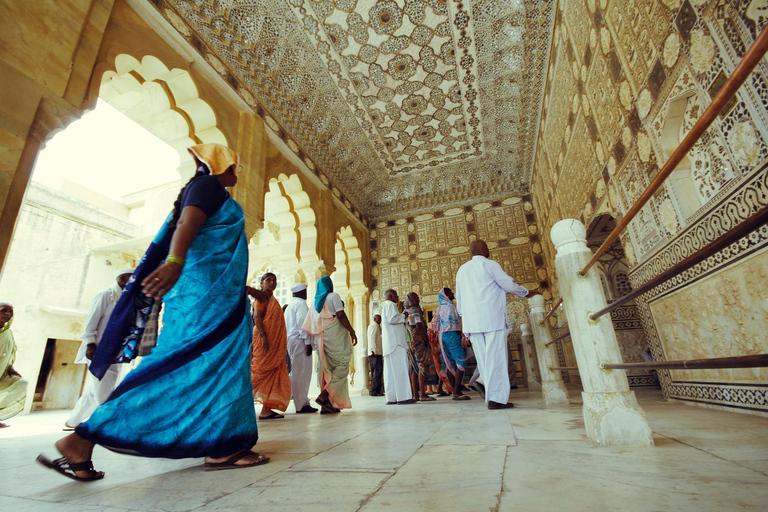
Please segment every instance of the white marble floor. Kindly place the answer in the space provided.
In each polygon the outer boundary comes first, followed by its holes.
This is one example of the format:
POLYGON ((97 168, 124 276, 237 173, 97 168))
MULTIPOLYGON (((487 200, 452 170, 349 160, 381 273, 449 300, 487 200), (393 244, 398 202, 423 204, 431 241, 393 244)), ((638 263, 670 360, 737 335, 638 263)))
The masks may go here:
POLYGON ((658 393, 638 393, 655 433, 655 448, 596 448, 584 436, 579 403, 563 408, 546 408, 537 395, 513 391, 512 398, 519 408, 489 412, 475 394, 470 402, 439 401, 408 406, 385 406, 383 398, 353 397, 353 410, 330 416, 286 414, 286 419, 261 423, 257 450, 273 458, 268 465, 240 470, 204 472, 200 460, 143 459, 115 454, 97 447, 94 464, 108 475, 102 481, 84 484, 72 482, 33 462, 40 450, 53 455, 52 443, 63 434, 59 430, 67 413, 48 412, 13 418, 11 428, 0 431, 0 507, 3 512, 79 512, 166 511, 233 512, 258 510, 315 511, 547 511, 707 511, 768 510, 768 419, 662 401, 658 393))

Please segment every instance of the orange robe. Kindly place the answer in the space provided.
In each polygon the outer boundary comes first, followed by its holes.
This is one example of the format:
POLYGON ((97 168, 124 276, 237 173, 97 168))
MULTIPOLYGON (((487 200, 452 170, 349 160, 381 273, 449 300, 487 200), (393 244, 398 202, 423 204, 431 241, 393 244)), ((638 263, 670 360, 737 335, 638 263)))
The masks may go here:
POLYGON ((282 310, 278 302, 274 297, 270 297, 269 303, 255 302, 255 309, 259 311, 266 311, 263 321, 269 346, 269 350, 265 353, 261 339, 255 326, 253 332, 251 367, 251 381, 253 389, 255 402, 262 403, 266 408, 282 411, 287 409, 291 395, 290 380, 286 361, 287 349, 287 332, 282 310))

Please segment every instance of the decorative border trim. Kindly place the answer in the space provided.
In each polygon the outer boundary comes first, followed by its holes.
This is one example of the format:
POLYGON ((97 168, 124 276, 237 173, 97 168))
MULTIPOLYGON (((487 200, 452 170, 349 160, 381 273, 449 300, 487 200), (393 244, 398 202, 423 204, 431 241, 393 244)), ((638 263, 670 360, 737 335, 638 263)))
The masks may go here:
MULTIPOLYGON (((768 160, 745 176, 731 189, 729 194, 718 198, 710 207, 709 212, 702 216, 662 247, 646 261, 629 273, 633 288, 638 286, 697 251, 768 203, 768 160)), ((650 308, 650 303, 708 276, 768 247, 768 226, 763 226, 727 248, 638 298, 636 302, 653 357, 658 361, 667 361, 650 308)), ((748 410, 768 412, 768 388, 752 383, 705 383, 685 381, 673 381, 670 370, 658 370, 657 375, 665 397, 669 398, 748 410)))

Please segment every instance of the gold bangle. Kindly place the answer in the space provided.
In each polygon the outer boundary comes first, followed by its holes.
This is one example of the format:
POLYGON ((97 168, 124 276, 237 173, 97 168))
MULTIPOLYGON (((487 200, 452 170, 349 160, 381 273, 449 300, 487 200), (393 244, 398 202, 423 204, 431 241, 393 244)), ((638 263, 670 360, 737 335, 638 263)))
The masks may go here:
POLYGON ((181 266, 182 267, 184 267, 185 263, 185 259, 181 257, 171 255, 166 258, 166 263, 175 263, 181 266))

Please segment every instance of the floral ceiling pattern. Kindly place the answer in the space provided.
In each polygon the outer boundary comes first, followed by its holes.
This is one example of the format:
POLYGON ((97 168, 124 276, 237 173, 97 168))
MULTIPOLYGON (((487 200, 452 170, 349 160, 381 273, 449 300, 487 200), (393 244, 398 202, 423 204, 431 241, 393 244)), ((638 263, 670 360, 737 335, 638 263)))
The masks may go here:
POLYGON ((358 217, 373 219, 390 217, 483 197, 487 199, 525 193, 529 187, 554 19, 554 0, 152 0, 160 12, 264 119, 358 217))

